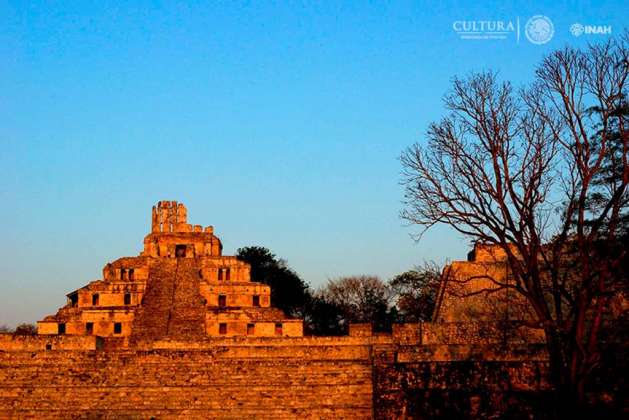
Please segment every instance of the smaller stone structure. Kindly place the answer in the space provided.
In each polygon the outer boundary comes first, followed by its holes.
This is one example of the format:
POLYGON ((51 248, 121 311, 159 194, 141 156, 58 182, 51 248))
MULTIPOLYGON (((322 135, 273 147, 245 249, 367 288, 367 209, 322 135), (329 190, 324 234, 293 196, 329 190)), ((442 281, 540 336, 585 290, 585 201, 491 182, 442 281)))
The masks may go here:
POLYGON ((500 247, 496 246, 477 243, 469 254, 467 261, 455 261, 444 268, 441 283, 437 295, 437 301, 433 318, 434 322, 495 322, 521 320, 525 318, 530 318, 529 307, 521 295, 512 289, 501 287, 500 284, 513 284, 513 279, 506 260, 506 253, 500 247))

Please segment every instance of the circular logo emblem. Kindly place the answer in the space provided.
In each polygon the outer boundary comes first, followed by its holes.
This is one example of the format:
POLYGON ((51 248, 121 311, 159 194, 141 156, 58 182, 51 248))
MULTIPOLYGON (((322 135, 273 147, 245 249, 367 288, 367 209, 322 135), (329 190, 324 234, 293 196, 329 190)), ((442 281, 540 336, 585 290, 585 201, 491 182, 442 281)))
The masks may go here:
POLYGON ((540 45, 546 43, 551 40, 554 34, 554 27, 551 20, 547 17, 542 15, 537 15, 532 17, 526 22, 525 29, 525 34, 527 38, 531 43, 540 45))
POLYGON ((584 26, 582 24, 578 23, 575 23, 570 26, 570 31, 573 36, 578 37, 583 34, 584 30, 584 26))

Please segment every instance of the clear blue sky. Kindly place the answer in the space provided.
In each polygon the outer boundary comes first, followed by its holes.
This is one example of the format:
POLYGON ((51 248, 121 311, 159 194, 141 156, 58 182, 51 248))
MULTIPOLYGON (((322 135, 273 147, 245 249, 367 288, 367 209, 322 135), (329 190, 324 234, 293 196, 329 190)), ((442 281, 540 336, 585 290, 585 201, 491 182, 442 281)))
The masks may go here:
POLYGON ((0 2, 0 219, 2 223, 0 279, 0 325, 36 321, 65 303, 65 293, 100 277, 103 264, 118 257, 138 254, 150 224, 150 207, 162 198, 186 203, 192 224, 214 225, 229 255, 242 245, 263 245, 273 250, 315 287, 332 277, 368 272, 386 279, 424 260, 464 259, 469 243, 446 228, 437 228, 416 244, 398 216, 401 205, 399 152, 422 138, 428 123, 443 114, 441 99, 452 76, 480 69, 495 69, 516 83, 526 82, 543 54, 567 43, 579 45, 603 40, 605 36, 573 37, 568 30, 571 23, 611 25, 618 34, 629 16, 627 2, 496 2, 453 3, 449 2, 328 2, 324 5, 305 5, 312 2, 199 2, 193 5, 173 2, 14 2, 0 2), (457 20, 526 20, 537 13, 551 18, 556 33, 549 43, 538 46, 522 40, 472 41, 459 39, 451 26, 457 20))

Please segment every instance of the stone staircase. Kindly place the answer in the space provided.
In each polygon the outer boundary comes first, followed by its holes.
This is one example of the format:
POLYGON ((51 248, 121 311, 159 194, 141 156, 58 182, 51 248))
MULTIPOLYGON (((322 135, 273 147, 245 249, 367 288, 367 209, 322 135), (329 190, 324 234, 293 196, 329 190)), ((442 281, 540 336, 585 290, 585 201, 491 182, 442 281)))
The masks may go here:
POLYGON ((141 305, 136 311, 129 344, 134 345, 139 343, 167 338, 182 341, 205 339, 205 305, 199 289, 199 277, 197 264, 195 259, 176 258, 178 259, 162 259, 152 262, 149 269, 149 277, 145 294, 141 305))
POLYGON ((206 338, 205 323, 205 315, 206 311, 204 299, 200 293, 200 282, 199 267, 196 259, 185 258, 177 259, 176 280, 174 286, 172 304, 170 310, 167 332, 166 336, 171 339, 189 341, 197 341, 206 338))

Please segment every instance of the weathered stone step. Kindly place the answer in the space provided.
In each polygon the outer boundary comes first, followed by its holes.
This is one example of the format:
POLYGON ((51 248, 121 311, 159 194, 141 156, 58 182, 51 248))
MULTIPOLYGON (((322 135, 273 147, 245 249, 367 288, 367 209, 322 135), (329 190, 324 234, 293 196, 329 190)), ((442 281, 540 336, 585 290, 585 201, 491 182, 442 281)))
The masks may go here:
POLYGON ((200 292, 199 279, 199 267, 196 259, 185 258, 154 260, 149 267, 149 277, 146 290, 141 306, 137 309, 132 328, 131 343, 135 344, 141 341, 150 341, 165 338, 183 340, 199 340, 206 337, 205 326, 205 304, 200 292))

